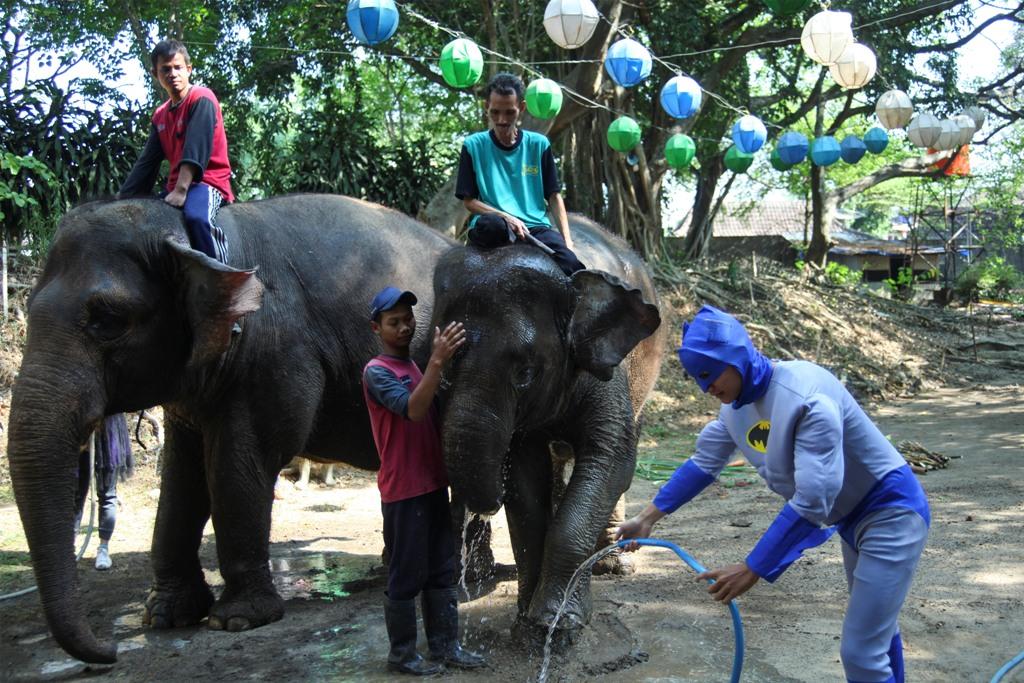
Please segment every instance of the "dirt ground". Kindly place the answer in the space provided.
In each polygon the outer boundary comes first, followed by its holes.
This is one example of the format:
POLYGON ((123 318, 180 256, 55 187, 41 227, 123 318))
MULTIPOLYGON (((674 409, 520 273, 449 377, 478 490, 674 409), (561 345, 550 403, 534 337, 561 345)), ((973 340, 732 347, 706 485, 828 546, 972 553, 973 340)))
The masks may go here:
MULTIPOLYGON (((362 681, 402 680, 383 671, 387 647, 382 612, 381 521, 374 475, 343 468, 338 485, 298 491, 285 482, 274 508, 271 553, 275 581, 287 601, 284 620, 243 634, 218 632, 199 627, 156 632, 141 626, 142 606, 150 582, 149 547, 158 497, 155 450, 145 452, 135 477, 120 488, 122 503, 112 547, 114 568, 106 573, 93 570, 95 539, 80 564, 79 580, 89 621, 100 637, 119 641, 119 661, 112 667, 89 667, 67 657, 48 634, 36 594, 0 602, 0 680, 69 680, 98 677, 140 681, 238 679, 362 681)), ((1021 323, 1008 322, 983 330, 990 348, 974 342, 962 324, 948 321, 937 325, 944 339, 936 343, 922 327, 893 353, 909 379, 884 383, 884 372, 866 379, 862 386, 882 382, 879 392, 859 395, 892 441, 913 440, 954 458, 948 468, 919 476, 932 502, 932 532, 901 620, 910 681, 985 681, 1022 647, 1020 610, 1024 601, 1024 437, 1024 371, 1017 369, 1024 339, 1021 323), (1003 356, 972 356, 986 348, 1003 356)), ((733 636, 727 610, 710 600, 689 569, 668 551, 647 548, 636 554, 636 574, 593 579, 594 617, 574 649, 552 661, 551 681, 727 681, 733 655, 733 636)), ((842 681, 838 639, 845 603, 845 581, 838 542, 835 538, 797 563, 774 585, 760 583, 738 601, 746 636, 744 681, 842 681)), ((654 536, 676 542, 708 567, 742 560, 783 503, 749 472, 740 471, 657 525, 654 536)), ((491 666, 482 672, 447 674, 453 680, 531 681, 537 677, 542 657, 513 642, 509 634, 515 610, 516 583, 507 566, 496 578, 468 585, 461 611, 464 644, 485 654, 491 666)), ((682 381, 677 362, 669 356, 651 401, 639 457, 646 462, 680 461, 700 427, 717 407, 682 381)), ((20 522, 9 496, 0 500, 0 593, 33 583, 20 522)), ((656 493, 659 482, 637 476, 629 493, 629 515, 638 511, 656 493)), ((200 550, 211 586, 220 586, 212 528, 208 527, 200 550)), ((513 564, 502 513, 492 519, 497 562, 513 564)), ((823 349, 820 341, 790 350, 811 359, 823 349)), ((665 296, 678 316, 689 311, 671 301, 686 294, 678 288, 665 296)), ((1024 681, 1023 667, 1004 680, 1024 681)))

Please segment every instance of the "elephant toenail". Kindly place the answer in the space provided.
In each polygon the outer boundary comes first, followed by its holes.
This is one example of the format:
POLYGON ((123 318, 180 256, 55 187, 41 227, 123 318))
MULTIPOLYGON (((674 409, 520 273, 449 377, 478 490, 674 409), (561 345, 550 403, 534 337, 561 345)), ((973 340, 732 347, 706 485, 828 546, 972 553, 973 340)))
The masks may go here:
POLYGON ((227 623, 227 630, 230 632, 235 632, 247 630, 251 628, 249 620, 242 617, 231 617, 227 623))

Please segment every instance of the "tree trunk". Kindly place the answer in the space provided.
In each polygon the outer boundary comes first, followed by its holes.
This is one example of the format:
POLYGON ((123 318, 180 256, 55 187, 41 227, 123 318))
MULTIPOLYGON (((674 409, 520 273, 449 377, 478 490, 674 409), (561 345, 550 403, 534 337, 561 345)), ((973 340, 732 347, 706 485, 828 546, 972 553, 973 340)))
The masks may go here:
POLYGON ((684 241, 683 250, 684 257, 689 260, 694 260, 702 258, 707 254, 713 232, 714 210, 714 202, 717 185, 725 169, 722 155, 720 154, 702 165, 698 179, 690 226, 684 241))
POLYGON ((811 197, 812 203, 812 234, 807 255, 807 262, 823 267, 825 264, 830 243, 830 229, 834 211, 826 211, 823 186, 823 168, 812 162, 810 172, 811 197))
POLYGON ((438 231, 450 237, 456 237, 460 234, 469 214, 461 202, 455 196, 456 171, 449 178, 420 211, 417 218, 438 231))
POLYGON ((2 291, 2 313, 3 321, 6 322, 8 318, 9 305, 8 292, 8 247, 6 233, 2 238, 2 245, 0 245, 0 261, 2 261, 2 291))

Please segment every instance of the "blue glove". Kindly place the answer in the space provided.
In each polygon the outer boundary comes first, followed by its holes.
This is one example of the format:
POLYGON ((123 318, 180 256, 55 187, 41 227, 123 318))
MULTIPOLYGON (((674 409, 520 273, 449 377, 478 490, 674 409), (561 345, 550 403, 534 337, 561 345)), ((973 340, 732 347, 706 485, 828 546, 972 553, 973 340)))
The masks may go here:
POLYGON ((684 464, 675 471, 670 479, 659 491, 653 501, 653 505, 665 514, 670 514, 694 497, 714 481, 714 477, 705 472, 691 460, 687 460, 684 464))
POLYGON ((836 531, 835 527, 821 528, 801 516, 787 502, 745 560, 748 567, 758 575, 770 582, 774 582, 789 566, 801 556, 803 550, 819 546, 830 538, 836 531))

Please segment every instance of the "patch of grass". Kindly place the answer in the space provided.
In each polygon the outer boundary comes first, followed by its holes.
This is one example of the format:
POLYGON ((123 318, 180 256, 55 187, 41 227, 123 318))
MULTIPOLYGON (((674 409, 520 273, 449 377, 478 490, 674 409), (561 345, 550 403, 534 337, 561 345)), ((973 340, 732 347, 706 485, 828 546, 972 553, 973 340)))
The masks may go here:
POLYGON ((34 579, 28 553, 24 551, 20 552, 0 551, 0 595, 26 588, 34 584, 34 579))

